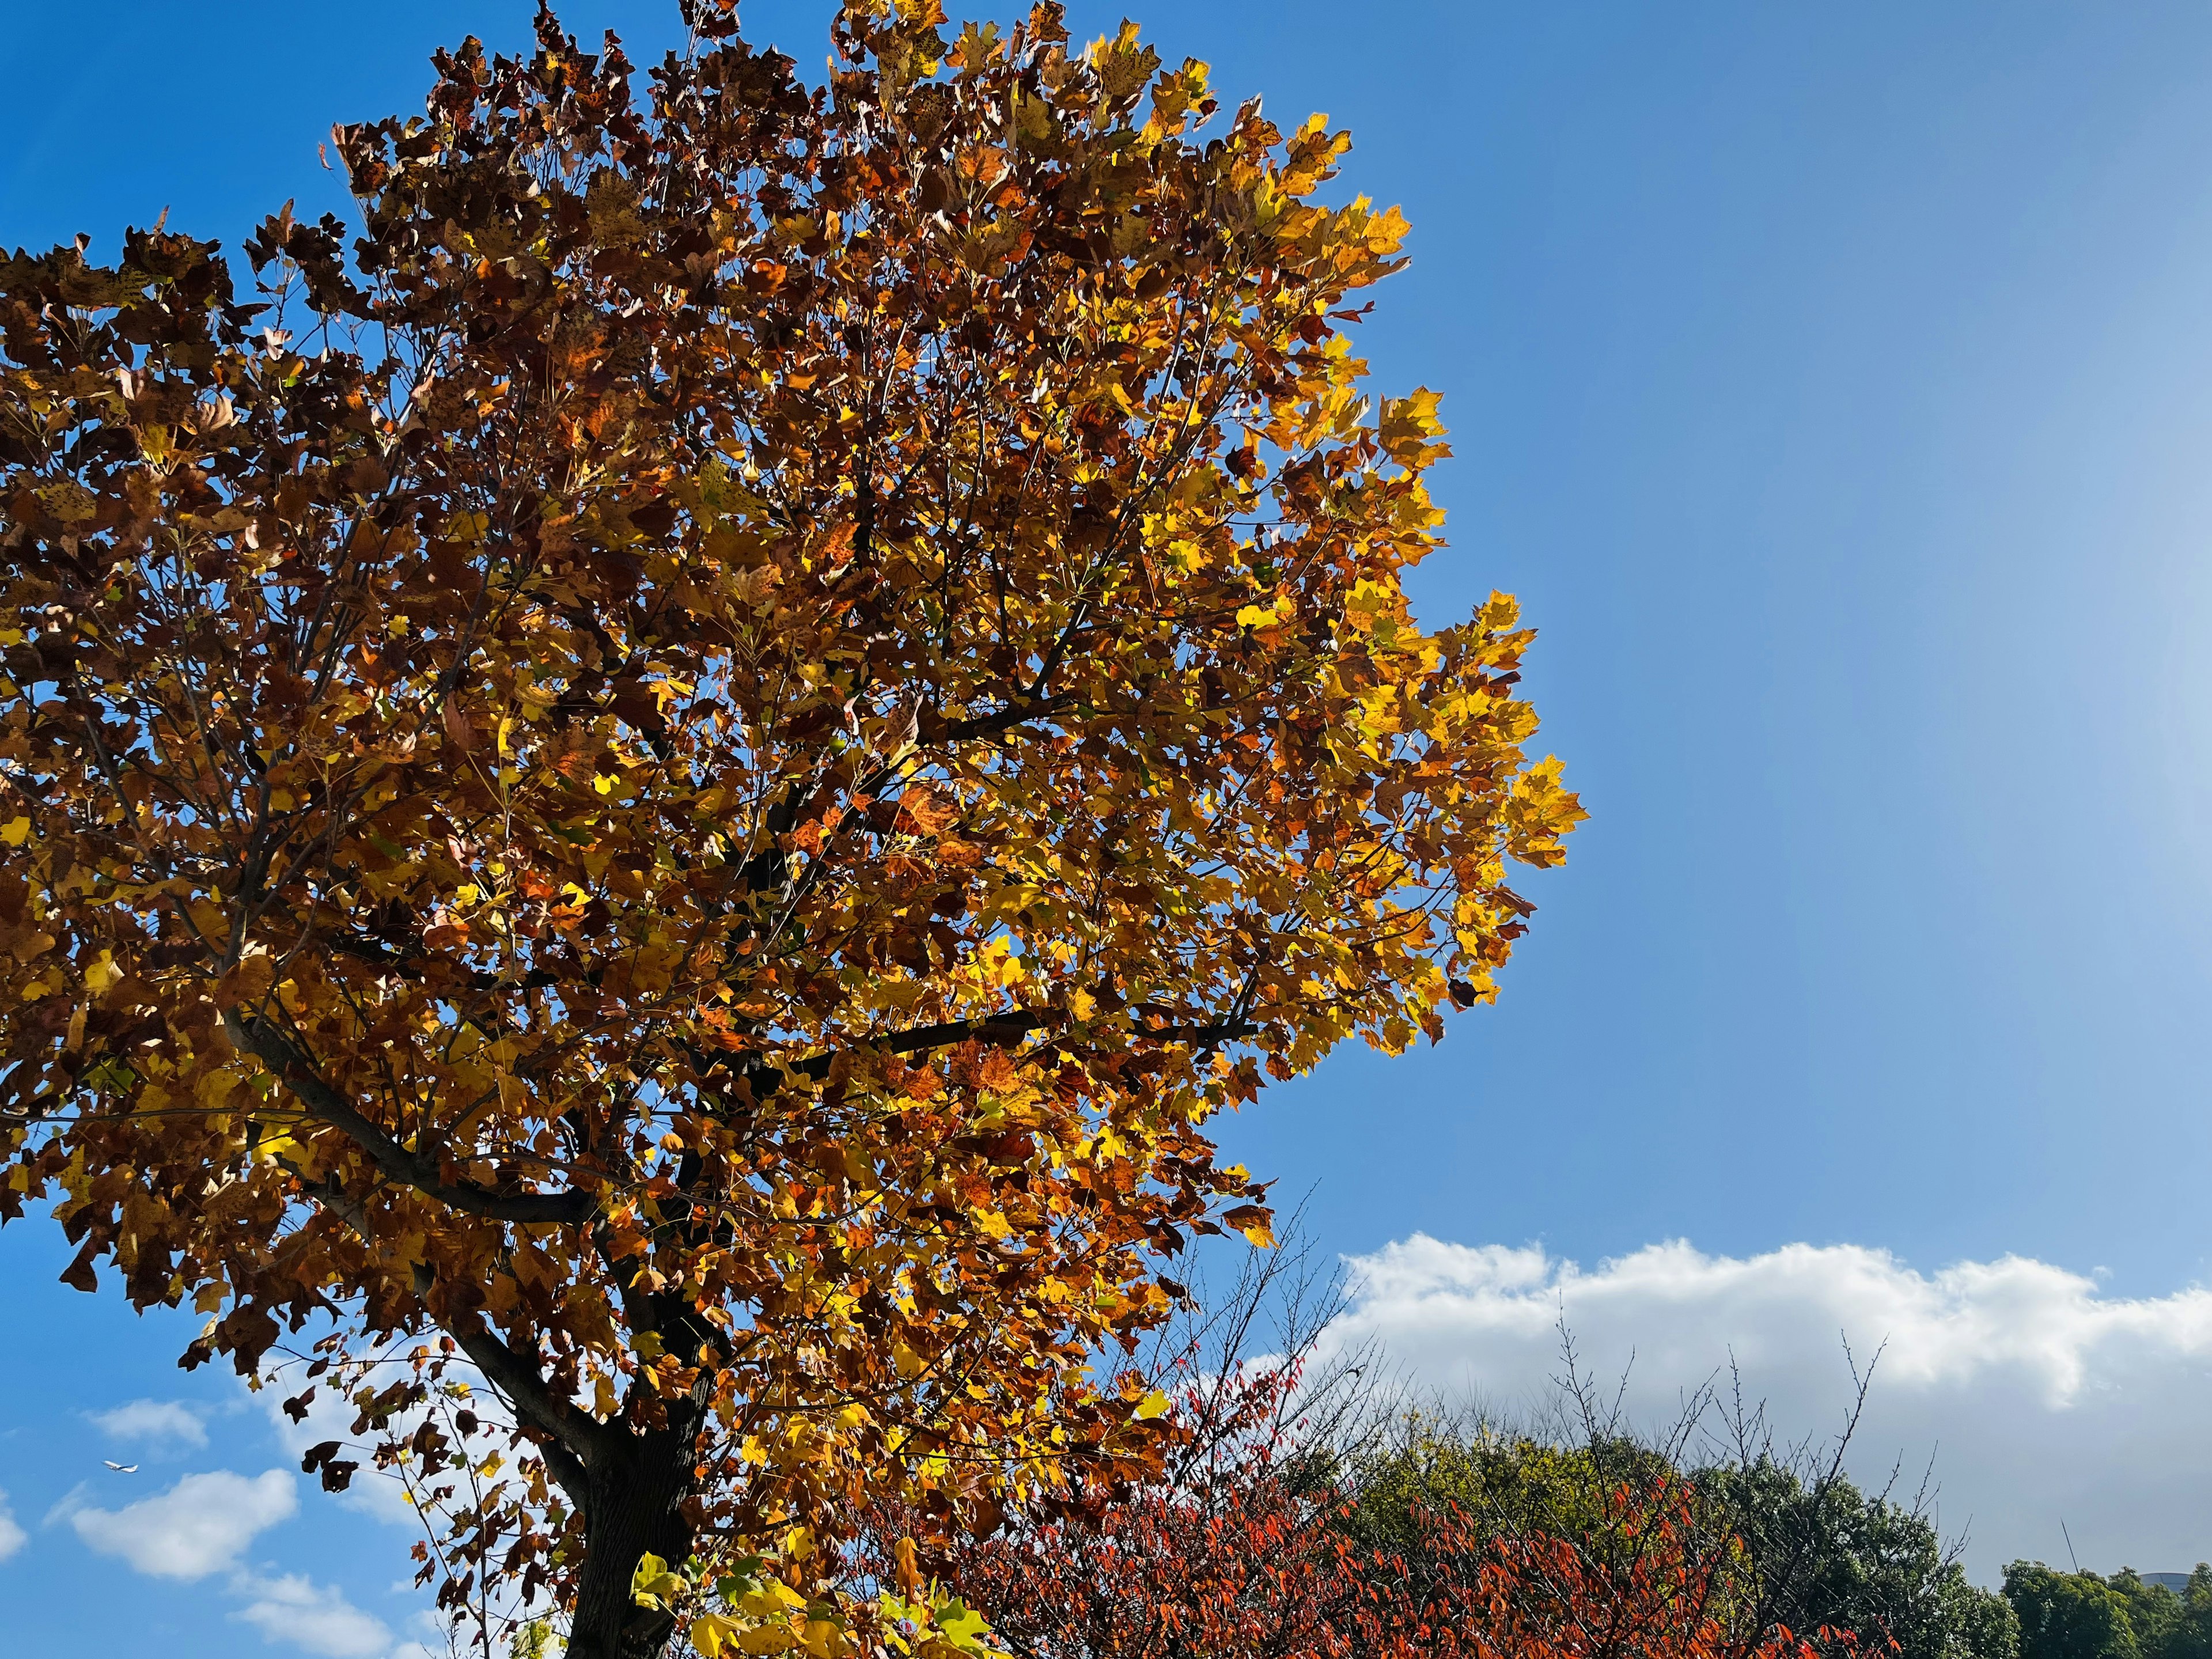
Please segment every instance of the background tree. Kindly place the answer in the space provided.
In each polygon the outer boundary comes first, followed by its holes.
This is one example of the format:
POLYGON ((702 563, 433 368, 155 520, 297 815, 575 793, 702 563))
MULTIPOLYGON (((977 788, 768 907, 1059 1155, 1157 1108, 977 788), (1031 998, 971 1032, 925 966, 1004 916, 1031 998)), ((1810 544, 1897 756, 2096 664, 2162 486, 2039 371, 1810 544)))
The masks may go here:
MULTIPOLYGON (((924 1555, 1090 1458, 1144 1460, 1164 1400, 1090 1364, 1164 1316, 1158 1257, 1224 1224, 1266 1236, 1259 1189, 1215 1158, 1205 1121, 1355 1037, 1395 1051, 1486 996, 1530 907, 1505 884, 1508 860, 1550 865, 1578 815, 1514 689, 1528 635, 1506 598, 1433 635, 1408 614, 1401 576, 1439 542, 1423 471, 1444 453, 1431 393, 1370 405, 1343 333, 1350 298, 1399 264, 1396 215, 1315 201, 1348 143, 1316 118, 1285 137, 1250 104, 1219 119, 1200 64, 1166 71, 1132 30, 1071 53, 1056 8, 945 39, 933 4, 848 6, 825 88, 739 40, 728 4, 692 7, 693 40, 637 88, 617 46, 586 54, 543 12, 532 58, 442 53, 426 117, 337 130, 364 234, 276 214, 246 245, 263 297, 243 301, 215 246, 157 227, 99 266, 83 242, 0 267, 0 1123, 13 1158, 0 1214, 52 1198, 87 1291, 110 1263, 137 1304, 192 1303, 209 1320, 189 1355, 260 1374, 301 1333, 309 1384, 349 1392, 375 1453, 455 1508, 440 1548, 448 1606, 481 1605, 490 1583, 570 1607, 576 1656, 657 1652, 691 1604, 632 1590, 641 1560, 748 1555, 757 1617, 818 1645, 842 1520, 876 1493, 902 1499, 924 1555), (451 1403, 464 1362, 498 1390, 512 1420, 451 1403), (512 1437, 511 1468, 470 1441, 512 1437)), ((307 1462, 339 1486, 357 1461, 328 1442, 307 1462)))
POLYGON ((1968 1582, 1954 1546, 1947 1546, 1919 1503, 1902 1504, 1886 1492, 1865 1492, 1838 1471, 1826 1480, 1773 1455, 1700 1471, 1699 1487, 1727 1516, 1759 1569, 1778 1619, 1808 1627, 1822 1622, 1856 1632, 1867 1652, 1893 1652, 1903 1659, 2010 1659, 2021 1650, 2018 1623, 2005 1598, 1968 1582))
POLYGON ((2004 1595, 2019 1618, 2021 1659, 2107 1659, 2107 1656, 2140 1656, 2140 1659, 2204 1659, 2212 1655, 2212 1567, 2199 1563, 2179 1595, 2164 1584, 2148 1583, 2130 1568, 2107 1577, 2093 1572, 2059 1572, 2038 1563, 2014 1562, 2004 1572, 2004 1595))
POLYGON ((2136 1641, 2125 1595, 2094 1574, 2056 1572, 2039 1563, 2014 1562, 2005 1570, 2003 1590, 2019 1620, 2022 1659, 2136 1659, 2142 1650, 2136 1641))

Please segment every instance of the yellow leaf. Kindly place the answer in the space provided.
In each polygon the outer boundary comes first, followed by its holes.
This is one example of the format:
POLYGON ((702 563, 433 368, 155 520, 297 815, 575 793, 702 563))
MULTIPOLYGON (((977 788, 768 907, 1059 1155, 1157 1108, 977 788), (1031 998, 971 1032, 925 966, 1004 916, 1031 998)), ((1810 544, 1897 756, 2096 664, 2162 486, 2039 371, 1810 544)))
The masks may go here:
POLYGON ((1401 465, 1417 467, 1449 452, 1447 447, 1427 441, 1440 437, 1444 429, 1437 412, 1440 398, 1439 394, 1423 388, 1402 399, 1385 399, 1378 435, 1384 452, 1401 465))
POLYGON ((971 1652, 981 1650, 985 1638, 990 1634, 990 1627, 981 1613, 954 1601, 938 1612, 935 1622, 943 1637, 955 1646, 971 1652))
POLYGON ((641 1556, 633 1574, 632 1587, 633 1598, 638 1605, 652 1607, 664 1607, 670 1600, 681 1595, 688 1587, 684 1579, 671 1571, 665 1560, 648 1552, 641 1556))
POLYGON ((1169 1410, 1170 1403, 1169 1397, 1163 1392, 1155 1390, 1146 1395, 1135 1408, 1133 1416, 1137 1420, 1150 1420, 1162 1416, 1169 1410))
POLYGON ((693 1621, 690 1632, 690 1643, 706 1659, 718 1659, 726 1644, 733 1642, 740 1629, 735 1622, 719 1613, 708 1612, 701 1614, 693 1621))
POLYGON ((16 816, 0 828, 0 842, 10 847, 19 847, 25 843, 30 831, 32 821, 26 816, 16 816))
POLYGON ((1272 1214, 1265 1206, 1255 1205, 1242 1205, 1225 1212, 1222 1218, 1226 1224, 1240 1231, 1255 1247, 1263 1249, 1272 1248, 1275 1241, 1272 1227, 1272 1214))

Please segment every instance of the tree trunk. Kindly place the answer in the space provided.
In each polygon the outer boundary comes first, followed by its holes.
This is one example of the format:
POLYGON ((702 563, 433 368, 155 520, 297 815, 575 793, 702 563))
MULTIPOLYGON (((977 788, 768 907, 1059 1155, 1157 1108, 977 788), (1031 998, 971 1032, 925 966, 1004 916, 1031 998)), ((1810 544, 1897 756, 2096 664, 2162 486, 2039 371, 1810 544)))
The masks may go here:
POLYGON ((590 1498, 586 1510, 586 1544, 568 1652, 570 1659, 657 1659, 667 1644, 674 1622, 665 1612, 636 1605, 630 1588, 640 1557, 650 1552, 679 1569, 692 1550, 693 1528, 683 1508, 694 1484, 696 1413, 682 1402, 671 1402, 668 1426, 631 1437, 617 1455, 601 1459, 588 1474, 590 1498))

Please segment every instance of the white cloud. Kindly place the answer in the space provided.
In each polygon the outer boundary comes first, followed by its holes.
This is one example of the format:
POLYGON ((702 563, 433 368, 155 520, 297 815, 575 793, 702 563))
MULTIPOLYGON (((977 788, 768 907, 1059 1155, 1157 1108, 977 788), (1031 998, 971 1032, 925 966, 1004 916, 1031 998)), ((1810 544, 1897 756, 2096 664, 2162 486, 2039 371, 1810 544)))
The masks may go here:
MULTIPOLYGON (((228 1592, 240 1604, 229 1616, 258 1629, 266 1639, 330 1659, 442 1659, 448 1649, 436 1620, 420 1611, 410 1625, 438 1638, 434 1643, 395 1633, 385 1620, 352 1603, 339 1586, 319 1584, 307 1576, 242 1566, 240 1558, 257 1536, 296 1513, 298 1482, 284 1470, 272 1469, 253 1478, 226 1470, 184 1477, 165 1492, 113 1511, 89 1506, 88 1486, 80 1486, 48 1514, 48 1524, 65 1520, 87 1544, 101 1553, 121 1557, 141 1573, 189 1582, 228 1571, 228 1592)), ((0 1495, 0 1559, 10 1552, 4 1495, 0 1495)), ((393 1589, 412 1592, 412 1581, 393 1589)))
POLYGON ((418 1610, 410 1620, 410 1626, 417 1633, 417 1639, 402 1641, 391 1653, 388 1659, 449 1659, 454 1650, 447 1628, 434 1614, 426 1610, 418 1610))
POLYGON ((89 1420, 112 1438, 137 1443, 159 1443, 171 1440, 194 1448, 205 1446, 207 1433, 198 1411, 180 1402, 140 1399, 103 1413, 88 1413, 89 1420))
POLYGON ((0 1561, 3 1561, 14 1555, 27 1540, 27 1534, 22 1527, 17 1522, 7 1501, 4 1491, 0 1491, 0 1561))
POLYGON ((352 1605, 337 1587, 317 1586, 304 1575, 287 1575, 271 1579, 241 1573, 230 1587, 248 1603, 231 1615, 259 1629, 267 1639, 285 1642, 329 1659, 378 1659, 392 1651, 392 1634, 381 1620, 352 1605))
POLYGON ((2191 1289, 2150 1300, 2103 1297, 2092 1279, 2027 1258, 1962 1263, 1924 1275, 1879 1249, 1796 1244, 1745 1260, 1705 1255, 1684 1243, 1654 1245, 1586 1271, 1534 1248, 1466 1247, 1419 1235, 1352 1261, 1353 1302, 1330 1334, 1332 1346, 1377 1339, 1416 1379, 1509 1412, 1542 1402, 1561 1370, 1559 1327, 1564 1316, 1586 1370, 1609 1386, 1626 1373, 1630 1412, 1650 1425, 1671 1420, 1682 1398, 1736 1359, 1749 1397, 1765 1400, 1779 1431, 1797 1437, 1837 1428, 1851 1392, 1843 1340, 1863 1363, 1886 1343, 1853 1455, 1857 1473, 1879 1483, 1901 1456, 1911 1484, 1933 1453, 1942 1525, 1969 1534, 1968 1570, 1985 1583, 2011 1558, 2065 1559, 2062 1516, 2086 1567, 2185 1570, 2212 1553, 2212 1290, 2191 1289))
POLYGON ((140 1573, 190 1581, 234 1566, 240 1553, 258 1533, 293 1516, 297 1504, 293 1476, 281 1470, 271 1470, 252 1479, 228 1470, 185 1476, 166 1492, 114 1511, 83 1506, 77 1493, 70 1495, 50 1519, 65 1518, 87 1545, 101 1553, 121 1557, 140 1573))

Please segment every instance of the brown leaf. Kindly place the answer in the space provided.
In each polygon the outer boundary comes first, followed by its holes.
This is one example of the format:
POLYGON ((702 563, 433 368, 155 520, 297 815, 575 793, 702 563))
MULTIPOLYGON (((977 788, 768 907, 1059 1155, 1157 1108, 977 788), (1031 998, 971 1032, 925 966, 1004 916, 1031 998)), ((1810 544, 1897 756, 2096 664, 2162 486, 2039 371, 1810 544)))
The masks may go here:
POLYGON ((93 1264, 96 1253, 96 1243, 88 1240, 80 1249, 70 1262, 59 1276, 60 1282, 81 1291, 93 1292, 98 1290, 98 1278, 93 1264))
POLYGON ((465 756, 471 751, 476 738, 458 698, 449 694, 444 701, 442 710, 442 725, 447 738, 456 750, 465 756))

